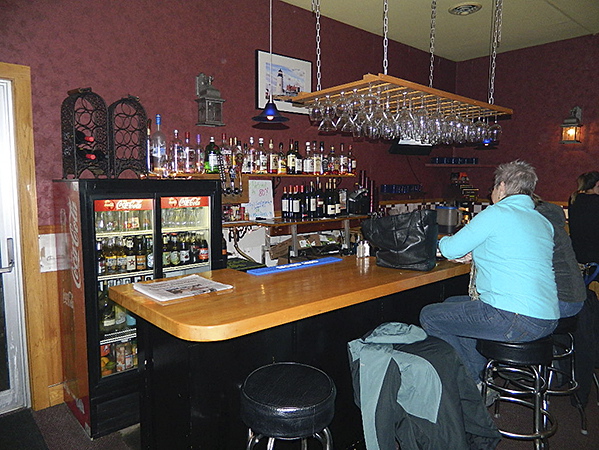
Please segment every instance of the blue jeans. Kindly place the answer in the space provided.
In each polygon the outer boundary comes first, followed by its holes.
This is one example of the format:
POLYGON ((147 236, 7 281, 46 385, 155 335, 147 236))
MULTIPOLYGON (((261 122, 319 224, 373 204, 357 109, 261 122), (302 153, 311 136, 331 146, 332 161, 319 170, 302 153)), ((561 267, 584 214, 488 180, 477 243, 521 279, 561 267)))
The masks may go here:
POLYGON ((560 315, 561 318, 571 317, 577 315, 581 310, 584 304, 584 301, 580 302, 569 302, 559 301, 559 305, 560 315))
POLYGON ((547 320, 534 318, 498 309, 491 306, 479 300, 473 300, 468 296, 454 296, 447 299, 442 303, 431 304, 424 307, 420 314, 420 322, 423 329, 430 335, 444 340, 454 347, 471 375, 476 382, 480 381, 480 374, 486 363, 486 359, 476 350, 477 338, 506 342, 526 342, 535 340, 551 334, 557 325, 558 320, 547 320))

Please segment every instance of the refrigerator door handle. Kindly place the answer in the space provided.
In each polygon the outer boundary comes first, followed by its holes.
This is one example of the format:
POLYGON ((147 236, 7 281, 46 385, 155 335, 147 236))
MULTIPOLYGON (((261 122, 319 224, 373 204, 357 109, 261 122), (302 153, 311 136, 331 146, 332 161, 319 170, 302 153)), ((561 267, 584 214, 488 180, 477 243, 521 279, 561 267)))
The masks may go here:
POLYGON ((0 267, 0 274, 7 273, 11 272, 15 264, 14 261, 14 247, 13 238, 7 238, 7 247, 8 265, 4 267, 0 267))

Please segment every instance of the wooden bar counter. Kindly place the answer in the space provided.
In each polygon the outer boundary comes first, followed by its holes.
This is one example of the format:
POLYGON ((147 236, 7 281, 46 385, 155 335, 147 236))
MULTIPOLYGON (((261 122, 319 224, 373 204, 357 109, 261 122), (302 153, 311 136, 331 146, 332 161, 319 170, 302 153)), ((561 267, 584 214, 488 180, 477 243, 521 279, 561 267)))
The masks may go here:
POLYGON ((213 450, 243 448, 247 431, 239 417, 238 407, 239 389, 246 376, 254 369, 268 363, 291 360, 313 365, 327 372, 336 383, 338 392, 335 417, 331 426, 336 449, 349 448, 361 439, 360 412, 354 404, 347 354, 347 343, 383 322, 394 321, 417 323, 420 309, 426 304, 441 301, 448 295, 466 294, 469 266, 441 260, 431 272, 419 272, 378 267, 374 258, 343 257, 340 262, 259 276, 228 269, 206 272, 199 275, 234 286, 229 290, 204 294, 168 304, 161 304, 137 292, 129 285, 110 287, 110 298, 137 315, 141 367, 144 374, 141 419, 143 448, 196 448, 213 450))

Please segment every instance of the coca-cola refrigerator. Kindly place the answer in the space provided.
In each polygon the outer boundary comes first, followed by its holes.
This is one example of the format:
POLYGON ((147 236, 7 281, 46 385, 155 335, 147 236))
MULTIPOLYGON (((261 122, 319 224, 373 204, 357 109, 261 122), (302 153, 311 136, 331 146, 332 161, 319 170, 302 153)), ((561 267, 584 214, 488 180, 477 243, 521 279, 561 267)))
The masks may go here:
POLYGON ((57 245, 63 247, 70 260, 69 269, 60 272, 62 358, 65 378, 64 400, 91 438, 100 437, 138 422, 142 378, 140 369, 144 362, 143 348, 138 348, 137 317, 108 299, 108 288, 113 285, 200 272, 225 267, 222 253, 221 200, 220 182, 216 180, 134 179, 55 180, 55 203, 62 230, 57 245))

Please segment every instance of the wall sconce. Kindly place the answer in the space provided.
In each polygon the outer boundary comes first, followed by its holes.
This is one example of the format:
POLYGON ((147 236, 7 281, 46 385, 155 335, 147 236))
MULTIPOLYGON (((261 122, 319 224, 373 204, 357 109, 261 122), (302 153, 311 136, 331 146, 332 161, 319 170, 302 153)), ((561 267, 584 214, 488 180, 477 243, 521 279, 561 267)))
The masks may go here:
POLYGON ((570 116, 565 119, 561 126, 562 128, 562 137, 560 143, 564 144, 568 144, 581 143, 582 112, 582 108, 575 106, 570 112, 570 116))
POLYGON ((212 86, 213 77, 202 73, 200 73, 196 78, 196 92, 198 107, 198 121, 195 126, 222 126, 226 125, 222 121, 222 104, 225 100, 221 98, 219 90, 218 90, 212 86))

